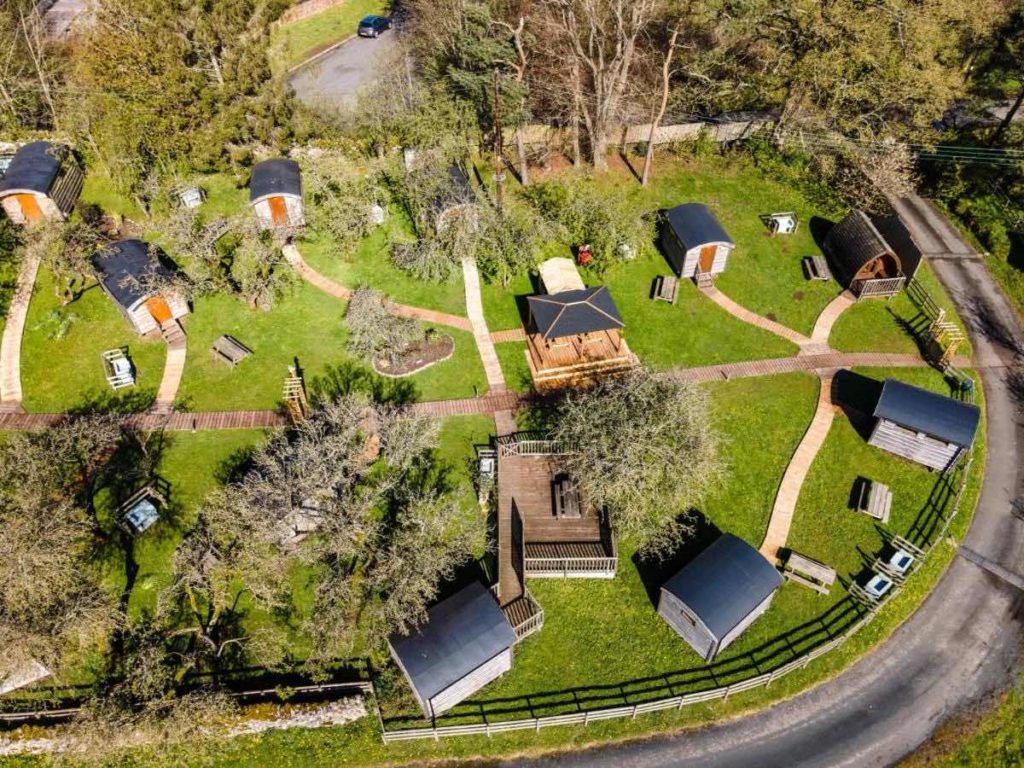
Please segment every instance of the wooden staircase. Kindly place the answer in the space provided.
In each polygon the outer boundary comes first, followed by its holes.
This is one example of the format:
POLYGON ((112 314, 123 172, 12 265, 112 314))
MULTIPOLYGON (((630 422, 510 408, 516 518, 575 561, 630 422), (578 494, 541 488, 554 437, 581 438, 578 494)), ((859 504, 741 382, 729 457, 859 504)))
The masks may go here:
POLYGON ((699 266, 694 276, 694 280, 698 289, 710 289, 714 287, 714 275, 710 272, 701 272, 699 266))
POLYGON ((186 334, 179 321, 173 319, 164 322, 160 326, 160 331, 163 338, 169 347, 178 347, 186 345, 186 334))

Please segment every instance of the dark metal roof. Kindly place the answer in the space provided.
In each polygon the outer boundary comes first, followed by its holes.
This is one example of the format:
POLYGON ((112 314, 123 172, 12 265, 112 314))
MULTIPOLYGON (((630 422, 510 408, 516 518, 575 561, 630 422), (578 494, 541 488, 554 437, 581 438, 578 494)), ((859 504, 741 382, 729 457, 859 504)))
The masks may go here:
POLYGON ((6 172, 0 180, 0 195, 9 191, 26 190, 43 194, 48 194, 59 173, 63 161, 68 151, 66 146, 44 141, 37 141, 21 147, 15 154, 6 172))
POLYGON ((873 217, 872 221, 878 231, 892 250, 899 258, 902 271, 906 276, 908 280, 914 277, 923 257, 922 252, 916 243, 911 233, 897 214, 883 217, 873 217))
POLYGON ((710 243, 723 242, 733 244, 732 240, 707 206, 699 203, 689 203, 674 207, 666 212, 666 219, 687 251, 693 248, 710 243))
POLYGON ((861 210, 855 209, 830 229, 823 243, 823 250, 832 262, 833 271, 843 286, 849 286, 861 269, 872 261, 886 254, 895 255, 890 247, 869 217, 861 210))
POLYGON ((546 339, 562 337, 586 333, 623 328, 624 324, 611 296, 605 286, 581 289, 553 294, 527 297, 530 313, 538 332, 546 339))
POLYGON ((875 418, 886 419, 902 426, 963 447, 969 447, 973 442, 980 419, 980 409, 976 405, 967 403, 892 379, 886 379, 874 413, 875 418))
POLYGON ((734 535, 725 533, 662 586, 681 601, 698 617, 717 639, 722 639, 782 584, 782 576, 754 547, 734 535))
POLYGON ((105 290, 125 309, 130 309, 141 300, 149 296, 151 292, 144 288, 144 279, 158 274, 170 276, 170 272, 151 251, 150 245, 141 240, 131 239, 114 242, 92 256, 91 261, 105 290))
POLYGON ((459 206, 475 204, 479 201, 467 175, 458 164, 453 163, 447 168, 448 182, 442 192, 436 198, 431 201, 431 209, 437 217, 446 211, 459 206))
POLYGON ((253 167, 250 182, 250 202, 254 202, 264 197, 276 195, 293 195, 301 197, 302 193, 300 165, 293 160, 282 158, 277 158, 264 161, 253 167))
POLYGON ((388 640, 414 688, 422 699, 429 700, 514 644, 516 639, 515 632, 490 592, 480 582, 475 582, 428 610, 428 622, 407 636, 393 634, 388 640))

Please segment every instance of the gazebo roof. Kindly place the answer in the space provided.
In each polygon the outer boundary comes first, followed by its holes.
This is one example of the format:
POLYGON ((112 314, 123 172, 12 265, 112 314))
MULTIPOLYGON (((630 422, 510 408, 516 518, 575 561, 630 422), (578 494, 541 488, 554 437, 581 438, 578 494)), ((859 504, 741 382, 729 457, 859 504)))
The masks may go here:
POLYGON ((579 290, 565 291, 560 293, 527 297, 530 314, 538 331, 544 339, 556 338, 623 328, 624 324, 612 298, 605 285, 579 290))
POLYGON ((23 146, 15 153, 6 172, 0 180, 0 195, 21 191, 48 194, 60 171, 60 167, 68 151, 66 146, 45 141, 36 141, 23 146))
POLYGON ((261 162, 253 167, 250 183, 250 204, 264 198, 279 195, 291 195, 301 197, 302 191, 300 166, 296 161, 285 158, 276 158, 261 162))

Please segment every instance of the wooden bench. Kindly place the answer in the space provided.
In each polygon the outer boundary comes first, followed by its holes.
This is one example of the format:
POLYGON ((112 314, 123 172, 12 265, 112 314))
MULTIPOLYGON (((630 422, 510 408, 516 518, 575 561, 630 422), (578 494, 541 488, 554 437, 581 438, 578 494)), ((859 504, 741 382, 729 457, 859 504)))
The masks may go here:
POLYGON ((581 510, 578 490, 572 478, 568 477, 561 477, 553 482, 553 491, 556 517, 566 517, 577 518, 581 517, 581 510))
POLYGON ((210 352, 217 358, 227 363, 233 368, 245 358, 253 354, 251 349, 248 348, 236 339, 228 335, 223 335, 214 342, 210 352))
POLYGON ((785 578, 810 588, 822 594, 828 594, 836 579, 836 570, 820 562, 792 551, 787 560, 783 574, 785 578))
POLYGON ((678 294, 678 281, 676 277, 672 276, 659 276, 655 278, 652 296, 655 301, 661 300, 673 304, 677 304, 678 294))
POLYGON ((824 256, 808 256, 803 258, 803 268, 806 279, 813 280, 827 281, 832 279, 832 275, 824 256))
POLYGON ((884 524, 888 523, 890 518, 892 502, 892 494, 888 486, 872 481, 867 481, 862 485, 857 507, 858 511, 862 512, 884 524))

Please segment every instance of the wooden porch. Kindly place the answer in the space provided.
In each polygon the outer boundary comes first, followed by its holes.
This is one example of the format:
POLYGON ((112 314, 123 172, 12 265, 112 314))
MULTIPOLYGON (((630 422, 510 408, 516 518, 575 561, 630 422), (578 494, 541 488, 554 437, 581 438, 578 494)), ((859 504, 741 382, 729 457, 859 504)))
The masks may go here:
POLYGON ((529 334, 526 354, 532 378, 536 388, 542 389, 546 386, 556 386, 575 379, 586 379, 596 375, 626 370, 636 365, 636 359, 618 330, 610 330, 546 340, 539 334, 529 334))

